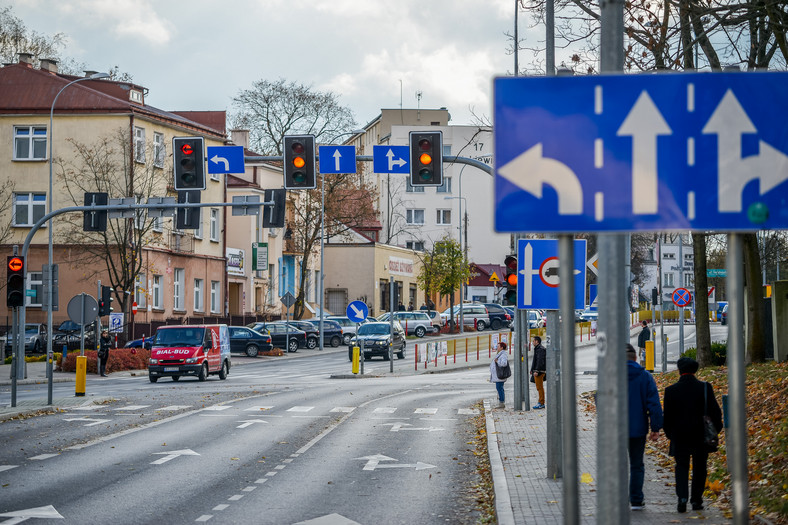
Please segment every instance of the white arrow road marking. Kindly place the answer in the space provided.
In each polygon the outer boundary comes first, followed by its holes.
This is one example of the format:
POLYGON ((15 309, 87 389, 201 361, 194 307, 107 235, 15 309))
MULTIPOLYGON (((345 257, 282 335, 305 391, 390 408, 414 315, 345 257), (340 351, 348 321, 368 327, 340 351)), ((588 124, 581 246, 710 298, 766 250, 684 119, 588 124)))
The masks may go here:
POLYGON ((113 409, 116 411, 128 411, 141 410, 145 408, 149 407, 149 405, 129 405, 127 406, 113 409))
POLYGON ((392 427, 391 430, 392 432, 407 431, 427 431, 431 432, 436 431, 443 431, 444 429, 440 427, 414 427, 410 424, 397 422, 399 423, 384 423, 384 425, 389 425, 392 427))
POLYGON ((399 158, 394 159, 395 155, 392 149, 389 149, 387 153, 386 152, 386 157, 388 157, 388 169, 389 171, 393 170, 395 165, 397 166, 401 166, 406 164, 406 160, 399 158))
POLYGON ((162 464, 183 455, 190 455, 199 456, 200 454, 195 452, 190 449, 183 449, 175 451, 154 453, 153 455, 164 455, 164 457, 150 463, 156 465, 162 464))
POLYGON ((236 428, 245 428, 250 426, 256 423, 261 423, 268 424, 268 422, 263 420, 255 419, 250 419, 252 420, 247 420, 237 421, 243 424, 237 426, 236 428))
POLYGON ((189 405, 169 405, 171 406, 167 406, 160 408, 156 409, 156 411, 176 411, 191 408, 191 406, 189 405))
POLYGON ((16 524, 32 518, 49 519, 64 519, 64 517, 58 513, 54 507, 50 505, 47 506, 27 509, 3 513, 0 513, 0 517, 14 518, 10 520, 2 521, 3 525, 16 524))
POLYGON ((60 454, 42 454, 30 458, 28 459, 35 460, 43 460, 58 456, 60 454))
POLYGON ((0 465, 0 472, 1 472, 13 469, 18 467, 18 465, 0 465))
POLYGON ((383 461, 398 461, 382 454, 375 454, 377 455, 354 458, 358 460, 366 460, 367 462, 363 468, 363 470, 373 470, 384 468, 413 468, 416 470, 422 470, 432 468, 436 468, 436 466, 420 462, 413 464, 379 464, 383 461))
POLYGON ((294 525, 360 525, 359 523, 336 513, 331 514, 304 521, 293 524, 294 525))
POLYGON ((204 411, 221 411, 226 410, 232 408, 232 406, 230 405, 215 405, 213 406, 209 406, 202 409, 204 411))
POLYGON ((335 407, 330 410, 330 412, 336 413, 335 412, 345 413, 349 413, 353 411, 357 407, 335 407))
POLYGON ((91 426, 100 425, 99 424, 112 421, 109 419, 105 419, 83 418, 71 418, 69 419, 65 419, 65 421, 93 421, 93 423, 90 423, 83 426, 87 426, 85 427, 91 426))
POLYGON ((335 161, 335 171, 339 172, 340 168, 340 161, 342 156, 339 150, 338 149, 334 152, 333 156, 335 161))
POLYGON ((542 199, 543 186, 547 184, 554 188, 558 196, 558 212, 562 215, 577 215, 582 214, 583 204, 583 194, 580 182, 576 175, 569 167, 557 160, 543 157, 543 145, 539 143, 529 149, 498 169, 498 173, 509 181, 537 198, 542 199))
POLYGON ((351 303, 349 306, 353 311, 355 315, 355 317, 359 318, 363 317, 363 315, 362 311, 357 308, 356 307, 356 306, 351 303))
POLYGON ((210 159, 213 163, 218 164, 221 162, 224 164, 224 169, 225 171, 229 171, 229 159, 222 157, 217 156, 219 155, 215 155, 210 159))
POLYGON ((617 136, 632 136, 632 210, 634 214, 656 214, 658 210, 657 144, 657 135, 671 135, 672 131, 645 89, 640 95, 617 132, 617 136))

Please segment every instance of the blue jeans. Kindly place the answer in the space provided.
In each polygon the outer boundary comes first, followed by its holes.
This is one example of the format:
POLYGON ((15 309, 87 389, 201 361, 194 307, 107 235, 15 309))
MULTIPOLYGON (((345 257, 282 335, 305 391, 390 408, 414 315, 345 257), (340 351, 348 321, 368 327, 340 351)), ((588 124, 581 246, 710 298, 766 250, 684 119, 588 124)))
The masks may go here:
POLYGON ((644 467, 644 455, 646 440, 646 436, 640 437, 630 437, 628 449, 629 453, 630 473, 630 481, 629 485, 630 491, 630 504, 635 505, 643 504, 644 500, 643 488, 645 468, 644 467))
POLYGON ((495 382, 496 388, 498 394, 498 398, 500 403, 504 403, 505 401, 504 384, 506 383, 502 382, 495 382))

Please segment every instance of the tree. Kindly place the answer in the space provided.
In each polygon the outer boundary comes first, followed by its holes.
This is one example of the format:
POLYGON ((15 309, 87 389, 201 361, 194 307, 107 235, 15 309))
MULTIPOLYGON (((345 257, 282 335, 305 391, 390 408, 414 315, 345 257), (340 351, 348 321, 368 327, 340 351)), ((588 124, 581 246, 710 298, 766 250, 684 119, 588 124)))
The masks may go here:
MULTIPOLYGON (((455 293, 470 276, 470 268, 459 242, 447 235, 434 244, 432 250, 422 259, 423 265, 420 273, 416 278, 427 294, 433 290, 444 296, 449 296, 450 306, 450 311, 453 311, 455 293)), ((450 319, 451 330, 455 329, 453 315, 450 319)))
POLYGON ((701 314, 709 311, 707 272, 707 260, 705 256, 699 258, 697 254, 706 254, 706 235, 702 233, 692 234, 693 249, 695 294, 695 307, 697 314, 695 319, 697 344, 697 359, 700 367, 712 366, 711 341, 708 315, 701 314))

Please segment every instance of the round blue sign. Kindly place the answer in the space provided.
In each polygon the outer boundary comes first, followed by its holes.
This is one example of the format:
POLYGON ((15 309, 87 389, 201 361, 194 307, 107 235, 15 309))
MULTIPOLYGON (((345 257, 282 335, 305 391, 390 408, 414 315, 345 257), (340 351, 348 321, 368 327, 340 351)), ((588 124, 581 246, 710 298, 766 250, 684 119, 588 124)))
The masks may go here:
POLYGON ((346 315, 351 321, 360 323, 364 321, 368 317, 369 311, 368 306, 362 301, 355 300, 349 304, 346 311, 346 315))
POLYGON ((679 307, 684 307, 691 303, 692 295, 690 291, 685 288, 677 288, 673 293, 672 300, 675 305, 679 307))

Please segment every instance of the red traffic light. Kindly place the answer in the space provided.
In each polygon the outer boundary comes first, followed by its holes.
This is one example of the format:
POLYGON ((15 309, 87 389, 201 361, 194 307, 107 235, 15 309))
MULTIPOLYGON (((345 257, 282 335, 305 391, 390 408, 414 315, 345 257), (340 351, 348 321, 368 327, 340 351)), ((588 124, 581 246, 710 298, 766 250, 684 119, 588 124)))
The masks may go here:
POLYGON ((517 258, 514 256, 509 255, 505 259, 505 265, 509 270, 517 272, 517 258))
POLYGON ((432 147, 432 143, 429 139, 423 138, 419 141, 419 147, 422 151, 426 151, 431 149, 432 147))
POLYGON ((184 143, 181 147, 181 152, 185 155, 191 155, 195 152, 194 151, 191 144, 187 143, 184 143))
POLYGON ((291 150, 296 154, 299 155, 304 154, 305 150, 303 143, 299 142, 293 142, 291 146, 291 150))
POLYGON ((8 269, 14 272, 20 272, 23 268, 23 261, 21 257, 11 257, 8 261, 8 269))

